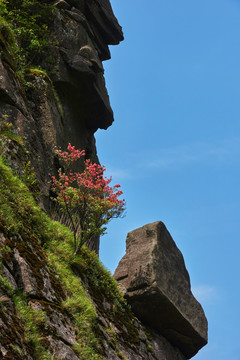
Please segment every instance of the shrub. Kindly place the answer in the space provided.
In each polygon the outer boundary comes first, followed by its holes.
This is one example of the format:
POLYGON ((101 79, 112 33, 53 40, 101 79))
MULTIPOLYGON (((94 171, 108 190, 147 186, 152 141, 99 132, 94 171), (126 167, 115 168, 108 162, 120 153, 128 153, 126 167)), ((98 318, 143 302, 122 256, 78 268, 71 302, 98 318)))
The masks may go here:
POLYGON ((85 170, 81 173, 77 172, 73 173, 71 169, 72 163, 78 160, 85 155, 85 151, 76 150, 75 147, 69 144, 66 153, 60 150, 56 151, 66 167, 64 172, 61 168, 58 171, 58 178, 52 175, 53 185, 53 189, 57 195, 55 199, 59 205, 61 211, 67 215, 71 223, 74 236, 74 251, 76 255, 81 247, 93 237, 104 233, 106 229, 105 225, 113 218, 120 217, 123 213, 125 205, 125 200, 117 199, 122 194, 119 183, 112 187, 109 185, 112 179, 103 176, 106 167, 93 163, 88 159, 84 161, 85 170))
POLYGON ((5 21, 12 30, 15 37, 14 54, 17 64, 17 69, 22 76, 27 66, 34 65, 40 65, 44 54, 46 54, 51 46, 55 44, 50 35, 49 28, 53 20, 53 7, 43 1, 31 0, 0 0, 0 6, 1 24, 5 21))

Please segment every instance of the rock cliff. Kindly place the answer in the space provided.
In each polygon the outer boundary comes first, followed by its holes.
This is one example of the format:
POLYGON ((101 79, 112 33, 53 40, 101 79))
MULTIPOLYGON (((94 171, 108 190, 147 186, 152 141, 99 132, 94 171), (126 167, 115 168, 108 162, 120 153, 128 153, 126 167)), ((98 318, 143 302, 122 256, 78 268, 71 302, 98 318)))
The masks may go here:
POLYGON ((207 321, 201 306, 192 295, 189 276, 185 266, 183 257, 165 226, 162 222, 156 222, 144 226, 129 233, 127 237, 126 246, 126 254, 119 263, 114 275, 117 280, 122 291, 138 318, 162 334, 173 344, 178 347, 187 358, 194 356, 207 342, 207 321))
POLYGON ((71 0, 67 1, 61 0, 52 3, 53 9, 52 22, 49 26, 54 45, 47 50, 51 53, 51 70, 50 77, 43 72, 38 70, 38 65, 50 67, 46 62, 47 53, 43 55, 38 61, 27 68, 26 80, 27 84, 24 88, 18 73, 18 69, 13 58, 13 51, 5 40, 8 28, 2 23, 0 49, 1 53, 0 68, 0 75, 1 115, 8 115, 8 120, 16 126, 19 135, 26 137, 26 145, 31 155, 31 160, 38 176, 44 206, 48 209, 49 189, 49 173, 54 168, 55 154, 56 147, 66 148, 68 141, 78 148, 85 149, 88 157, 97 160, 94 137, 94 133, 98 128, 106 129, 113 123, 113 114, 105 84, 102 61, 110 58, 108 44, 118 44, 123 38, 122 31, 112 11, 111 6, 108 0, 71 0))
MULTIPOLYGON (((99 262, 97 255, 85 247, 77 257, 72 255, 73 234, 64 226, 52 220, 57 217, 56 209, 52 206, 49 173, 55 173, 59 165, 55 152, 56 148, 65 148, 69 141, 78 148, 85 149, 87 158, 98 161, 93 133, 98 129, 106 129, 113 123, 113 114, 105 85, 102 61, 110 58, 109 44, 118 44, 123 38, 122 31, 114 15, 109 0, 62 0, 50 1, 22 0, 17 3, 10 0, 0 4, 0 215, 0 357, 7 360, 30 359, 57 359, 61 360, 94 359, 139 359, 184 360, 194 355, 206 342, 206 321, 200 306, 191 295, 189 280, 182 258, 164 229, 164 238, 155 235, 159 231, 149 225, 149 246, 141 250, 148 252, 147 263, 140 256, 132 269, 129 264, 128 252, 134 248, 134 241, 128 241, 127 254, 122 263, 127 264, 127 271, 119 268, 115 275, 125 287, 124 294, 134 310, 134 314, 118 289, 117 283, 99 262), (150 315, 152 305, 157 314, 157 323, 150 315), (142 298, 147 302, 148 311, 143 311, 142 298), (129 278, 131 285, 122 281, 129 278)), ((97 239, 89 247, 98 250, 97 239)), ((141 230, 136 230, 137 237, 141 243, 141 230)))

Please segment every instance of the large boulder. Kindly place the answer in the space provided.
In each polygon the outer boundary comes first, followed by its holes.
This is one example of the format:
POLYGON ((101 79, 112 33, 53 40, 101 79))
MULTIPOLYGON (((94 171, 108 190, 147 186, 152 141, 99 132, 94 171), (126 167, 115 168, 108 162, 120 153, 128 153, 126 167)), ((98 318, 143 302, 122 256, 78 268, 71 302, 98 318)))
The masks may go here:
POLYGON ((207 320, 201 306, 192 294, 189 275, 186 269, 183 257, 165 226, 162 222, 158 221, 144 226, 133 231, 128 234, 126 242, 126 253, 120 262, 114 275, 125 297, 131 305, 133 311, 141 321, 153 328, 166 337, 174 346, 178 347, 187 358, 194 356, 207 342, 207 320))

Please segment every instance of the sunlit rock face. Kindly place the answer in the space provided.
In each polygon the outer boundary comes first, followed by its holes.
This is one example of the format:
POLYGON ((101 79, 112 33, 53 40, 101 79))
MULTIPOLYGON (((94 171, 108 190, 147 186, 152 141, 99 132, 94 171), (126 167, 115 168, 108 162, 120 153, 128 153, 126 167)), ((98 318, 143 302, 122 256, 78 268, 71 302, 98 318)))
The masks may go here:
POLYGON ((162 334, 174 345, 179 348, 187 358, 194 356, 198 351, 202 347, 207 344, 207 321, 205 315, 201 306, 191 293, 189 275, 185 266, 183 257, 165 226, 162 222, 157 222, 143 226, 133 231, 128 234, 126 242, 126 254, 122 259, 119 264, 114 275, 117 280, 122 291, 138 318, 162 334))

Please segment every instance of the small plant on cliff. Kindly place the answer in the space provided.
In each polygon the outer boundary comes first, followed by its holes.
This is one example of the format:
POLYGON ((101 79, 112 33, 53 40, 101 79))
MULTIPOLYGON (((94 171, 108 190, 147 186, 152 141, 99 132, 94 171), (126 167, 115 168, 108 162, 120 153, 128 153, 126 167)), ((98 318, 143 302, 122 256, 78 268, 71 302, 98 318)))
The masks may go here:
POLYGON ((23 77, 26 68, 32 65, 41 65, 43 59, 47 63, 49 59, 49 51, 52 46, 56 44, 56 42, 53 38, 49 29, 53 20, 53 7, 47 1, 27 0, 0 0, 0 25, 5 23, 11 29, 15 39, 11 42, 13 53, 17 66, 18 73, 23 77))
POLYGON ((117 198, 122 195, 119 183, 113 187, 109 186, 111 179, 103 176, 105 167, 95 163, 91 163, 89 159, 84 161, 84 165, 85 169, 82 173, 78 172, 72 172, 71 167, 72 163, 78 160, 85 155, 85 151, 76 150, 75 147, 69 144, 66 152, 57 149, 57 152, 64 165, 65 170, 58 169, 58 178, 52 175, 53 185, 53 189, 56 193, 57 197, 55 199, 59 205, 62 212, 65 213, 70 220, 74 236, 74 253, 77 254, 82 246, 94 236, 104 234, 106 229, 105 225, 113 218, 120 217, 123 213, 125 205, 125 201, 117 198))
POLYGON ((0 153, 1 151, 1 145, 4 140, 7 140, 12 141, 19 144, 20 146, 24 146, 23 144, 23 140, 18 135, 14 134, 12 127, 13 127, 13 124, 8 122, 7 119, 8 119, 8 115, 4 114, 5 115, 0 115, 0 153))

